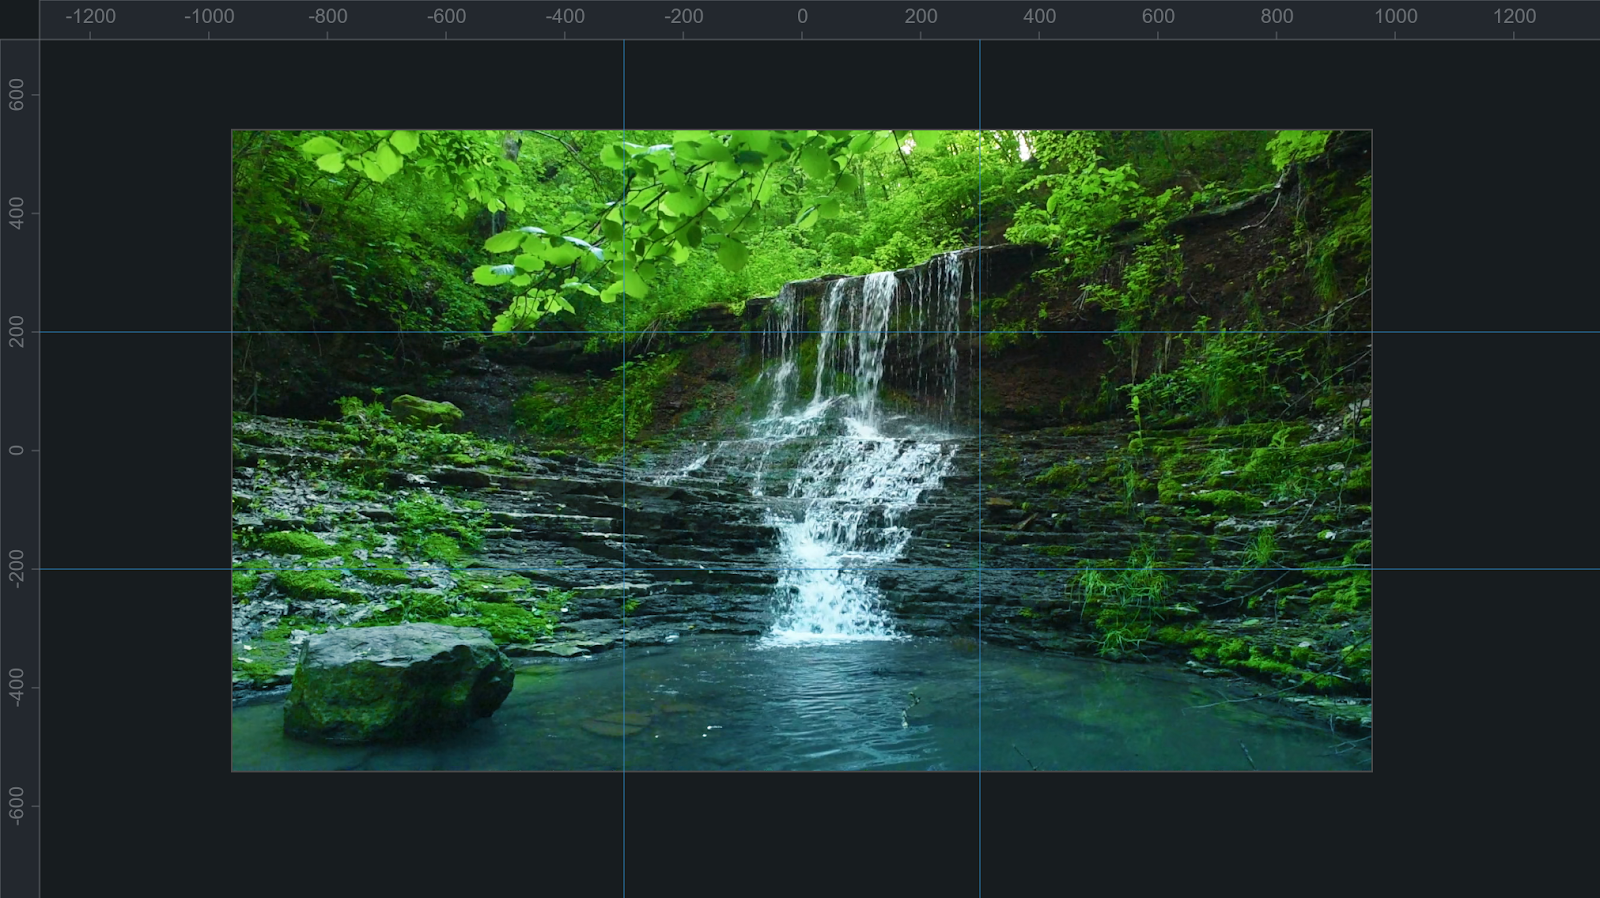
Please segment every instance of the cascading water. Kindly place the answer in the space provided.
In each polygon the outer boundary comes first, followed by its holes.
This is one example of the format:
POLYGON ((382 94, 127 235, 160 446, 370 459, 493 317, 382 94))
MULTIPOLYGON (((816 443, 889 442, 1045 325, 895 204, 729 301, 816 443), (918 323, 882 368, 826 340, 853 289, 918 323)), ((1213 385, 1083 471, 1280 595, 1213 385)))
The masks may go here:
POLYGON ((771 396, 767 416, 753 425, 761 448, 751 492, 766 496, 774 458, 794 461, 780 495, 774 496, 768 514, 778 533, 783 566, 776 588, 775 619, 767 640, 775 643, 893 638, 897 635, 880 607, 881 592, 870 582, 870 568, 897 559, 912 535, 899 521, 926 491, 939 488, 959 447, 946 431, 955 410, 960 291, 965 280, 962 259, 952 253, 911 272, 904 285, 892 271, 829 282, 821 299, 814 381, 799 384, 806 341, 800 295, 788 285, 773 305, 765 351, 777 361, 766 374, 771 396), (896 378, 905 385, 915 384, 914 402, 933 407, 932 423, 919 423, 909 414, 890 414, 879 401, 892 325, 902 343, 901 364, 914 366, 915 376, 896 378), (810 386, 810 400, 796 409, 805 386, 810 386))

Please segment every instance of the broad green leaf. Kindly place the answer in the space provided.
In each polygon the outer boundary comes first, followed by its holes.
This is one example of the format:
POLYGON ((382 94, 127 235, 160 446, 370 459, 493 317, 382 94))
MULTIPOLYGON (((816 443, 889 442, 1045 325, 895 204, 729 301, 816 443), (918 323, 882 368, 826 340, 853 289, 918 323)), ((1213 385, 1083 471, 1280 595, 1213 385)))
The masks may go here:
POLYGON ((378 161, 370 156, 363 156, 360 160, 364 170, 368 177, 377 182, 381 183, 387 179, 388 175, 377 162, 378 161))
POLYGON ((698 141, 680 140, 674 142, 673 149, 675 158, 684 162, 691 163, 702 160, 699 154, 699 146, 698 141))
POLYGON ((403 162, 401 156, 394 151, 386 142, 380 145, 376 152, 378 166, 388 175, 393 175, 401 169, 403 162))
POLYGON ((801 152, 799 161, 802 169, 810 178, 823 178, 831 174, 831 161, 826 152, 822 148, 814 146, 808 146, 801 152))
POLYGON ((682 173, 673 167, 669 166, 662 169, 658 177, 662 184, 672 188, 682 188, 685 183, 685 179, 682 173))
POLYGON ((586 241, 579 238, 568 235, 561 238, 570 244, 590 254, 595 258, 603 258, 603 251, 599 248, 594 246, 586 241))
POLYGON ((818 208, 818 213, 822 218, 827 219, 836 218, 840 213, 840 205, 838 200, 830 197, 822 201, 818 208))
POLYGON ((332 173, 336 173, 344 169, 343 154, 339 152, 333 152, 320 157, 316 161, 317 166, 323 170, 332 173))
POLYGON ((674 263, 681 265, 689 259, 691 255, 691 248, 685 244, 675 243, 671 251, 670 257, 674 263))
POLYGON ((523 241, 524 235, 519 231, 506 231, 495 235, 485 241, 484 248, 490 252, 505 252, 514 248, 523 241))
POLYGON ((301 149, 311 156, 322 156, 339 153, 341 149, 340 144, 332 138, 325 136, 319 136, 309 140, 302 145, 301 149))
POLYGON ((713 138, 700 143, 698 150, 701 159, 716 162, 732 162, 733 154, 720 142, 713 138))
POLYGON ((607 167, 617 170, 622 170, 626 166, 627 158, 622 147, 616 144, 608 144, 601 150, 601 163, 607 167))
POLYGON ((943 144, 944 131, 917 130, 912 132, 916 151, 921 152, 940 149, 943 144))
POLYGON ((717 252, 718 258, 724 267, 733 272, 737 272, 743 269, 748 261, 749 251, 739 242, 731 238, 725 238, 717 252))
POLYGON ((503 170, 514 175, 519 173, 518 166, 513 162, 507 159, 501 159, 496 161, 496 165, 503 170))
POLYGON ((663 202, 664 206, 670 211, 678 215, 693 215, 701 210, 701 202, 703 195, 697 190, 690 188, 685 190, 669 192, 663 202))
POLYGON ((685 242, 692 248, 697 248, 701 245, 703 238, 703 229, 698 221, 687 228, 684 235, 685 242))
POLYGON ((855 176, 849 172, 845 172, 840 175, 838 182, 835 188, 835 193, 843 195, 847 195, 854 192, 857 186, 857 180, 855 176))
POLYGON ((415 131, 409 131, 397 130, 389 137, 389 141, 400 153, 408 155, 416 150, 419 144, 419 134, 415 131))
POLYGON ((621 223, 608 218, 601 221, 601 226, 602 232, 606 240, 614 242, 624 240, 624 229, 621 223))
POLYGON ((773 152, 772 146, 773 135, 767 131, 734 131, 732 135, 735 142, 762 156, 770 156, 773 152))
POLYGON ((600 291, 591 285, 577 280, 569 280, 562 285, 563 289, 567 289, 576 290, 592 296, 600 296, 600 291))
POLYGON ((849 151, 854 154, 859 154, 871 147, 876 136, 876 132, 869 131, 865 131, 856 135, 850 142, 848 146, 849 151))
POLYGON ((503 198, 507 206, 513 211, 519 213, 523 212, 526 206, 525 202, 520 194, 512 192, 507 192, 503 198))
POLYGON ((543 253, 544 260, 557 267, 568 265, 576 261, 581 251, 580 249, 568 243, 563 243, 552 246, 543 253))
POLYGON ((482 265, 473 269, 473 281, 478 284, 488 286, 503 284, 511 279, 510 275, 497 273, 496 270, 504 266, 482 265))
POLYGON ((648 294, 649 290, 648 285, 645 279, 636 275, 625 278, 624 283, 624 291, 627 295, 636 299, 644 299, 648 294))
POLYGON ((522 274, 512 278, 510 282, 513 286, 520 287, 526 287, 533 281, 532 276, 527 274, 522 274))
POLYGON ((563 297, 557 296, 551 297, 551 305, 560 307, 560 309, 570 313, 575 313, 575 309, 571 303, 563 297))
POLYGON ((523 271, 534 272, 542 270, 545 266, 544 260, 538 256, 530 253, 524 253, 515 257, 513 261, 517 268, 523 271))
POLYGON ((818 219, 818 206, 811 206, 800 214, 796 222, 797 227, 804 229, 808 229, 815 225, 818 219))

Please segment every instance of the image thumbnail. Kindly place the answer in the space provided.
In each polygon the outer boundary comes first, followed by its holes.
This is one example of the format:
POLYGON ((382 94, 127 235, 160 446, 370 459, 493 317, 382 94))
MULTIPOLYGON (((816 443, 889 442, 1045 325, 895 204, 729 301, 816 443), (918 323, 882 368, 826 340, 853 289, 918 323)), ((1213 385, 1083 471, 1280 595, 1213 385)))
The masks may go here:
POLYGON ((1364 131, 514 130, 471 131, 238 131, 233 134, 232 708, 234 770, 1365 770, 1371 767, 1372 135, 1364 131))

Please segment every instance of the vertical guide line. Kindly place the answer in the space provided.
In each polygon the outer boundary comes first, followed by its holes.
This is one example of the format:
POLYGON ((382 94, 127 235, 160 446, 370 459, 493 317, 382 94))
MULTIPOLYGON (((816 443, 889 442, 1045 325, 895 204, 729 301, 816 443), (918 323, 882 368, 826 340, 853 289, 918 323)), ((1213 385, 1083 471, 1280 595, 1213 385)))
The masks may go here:
POLYGON ((981 275, 983 266, 982 247, 982 178, 981 165, 982 143, 981 108, 981 38, 978 43, 978 205, 977 252, 974 263, 976 283, 973 300, 974 310, 979 317, 974 333, 977 338, 978 372, 978 400, 976 412, 979 438, 977 515, 978 533, 977 547, 978 557, 977 572, 978 628, 977 648, 978 660, 978 845, 978 893, 981 897, 982 879, 982 813, 981 806, 982 748, 982 693, 981 664, 983 620, 982 597, 982 523, 983 509, 982 474, 984 459, 982 449, 982 420, 981 379, 982 366, 981 275))

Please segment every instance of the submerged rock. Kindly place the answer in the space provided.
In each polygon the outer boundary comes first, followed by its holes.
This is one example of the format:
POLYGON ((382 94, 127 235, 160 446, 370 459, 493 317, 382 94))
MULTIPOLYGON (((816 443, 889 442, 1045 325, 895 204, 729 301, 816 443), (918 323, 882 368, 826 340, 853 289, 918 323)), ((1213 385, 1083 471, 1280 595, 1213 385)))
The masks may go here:
POLYGON ((308 637, 284 709, 284 733, 291 738, 336 745, 414 739, 465 727, 477 718, 490 716, 512 691, 513 673, 509 660, 499 651, 485 630, 434 624, 407 624, 396 626, 345 629, 308 637))

